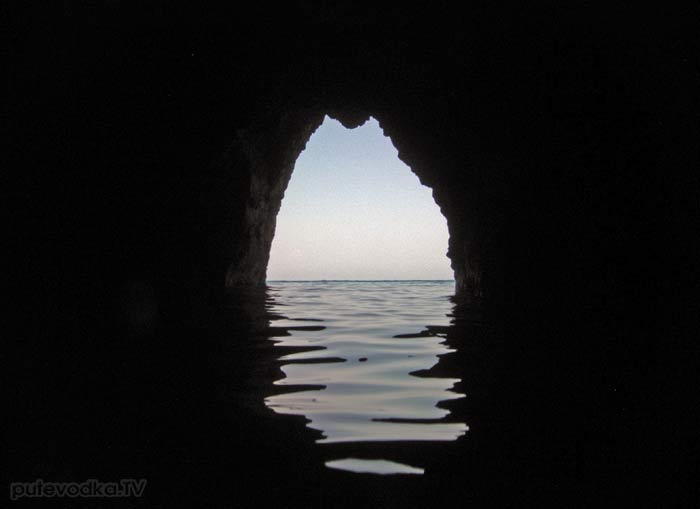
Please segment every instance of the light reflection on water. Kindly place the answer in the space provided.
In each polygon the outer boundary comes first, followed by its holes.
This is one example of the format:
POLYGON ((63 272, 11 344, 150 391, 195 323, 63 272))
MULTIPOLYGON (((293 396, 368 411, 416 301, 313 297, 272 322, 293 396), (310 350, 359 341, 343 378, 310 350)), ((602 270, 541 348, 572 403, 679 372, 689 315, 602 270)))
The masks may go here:
MULTIPOLYGON (((270 339, 280 351, 279 359, 284 377, 273 383, 285 393, 267 397, 264 404, 278 414, 302 415, 308 419, 308 427, 319 431, 323 435, 316 443, 422 441, 454 441, 467 432, 468 425, 449 419, 451 413, 439 403, 465 397, 453 388, 461 380, 437 375, 434 369, 442 357, 454 352, 445 343, 445 335, 450 323, 452 281, 426 282, 422 281, 400 282, 333 281, 329 282, 270 282, 270 312, 279 316, 272 324, 283 333, 270 339)), ((382 473, 408 473, 406 464, 391 470, 391 462, 382 462, 382 473)), ((348 459, 328 463, 331 468, 343 468, 348 459)), ((349 464, 355 465, 360 460, 352 459, 349 464)))
POLYGON ((370 473, 382 475, 399 473, 404 474, 415 474, 420 475, 424 473, 423 469, 413 467, 390 461, 382 460, 368 460, 352 458, 326 462, 326 467, 358 473, 370 473))

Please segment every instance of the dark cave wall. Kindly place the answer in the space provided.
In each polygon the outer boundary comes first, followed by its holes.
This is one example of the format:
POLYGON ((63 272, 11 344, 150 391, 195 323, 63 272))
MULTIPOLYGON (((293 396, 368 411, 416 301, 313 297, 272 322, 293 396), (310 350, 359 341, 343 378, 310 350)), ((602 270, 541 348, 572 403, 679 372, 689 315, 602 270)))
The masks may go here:
POLYGON ((231 259, 223 282, 228 289, 250 286, 264 286, 267 266, 276 223, 276 217, 280 209, 283 196, 291 176, 296 160, 313 132, 323 121, 323 113, 310 111, 288 112, 276 118, 261 122, 237 134, 236 139, 227 150, 222 163, 223 171, 239 174, 245 172, 249 183, 246 200, 243 232, 237 239, 237 250, 231 259))
POLYGON ((120 285, 137 280, 154 289, 161 313, 174 319, 208 307, 229 287, 261 282, 280 197, 298 153, 325 112, 352 125, 371 115, 377 118, 404 160, 432 191, 450 225, 450 256, 460 292, 474 301, 527 302, 529 306, 620 303, 639 289, 637 274, 654 265, 644 260, 661 254, 656 228, 681 211, 690 198, 670 203, 672 194, 688 190, 658 168, 659 160, 677 160, 676 141, 663 128, 679 120, 690 128, 694 122, 680 99, 688 91, 678 79, 674 96, 660 92, 654 85, 682 74, 682 44, 664 46, 663 30, 652 35, 629 17, 620 22, 610 11, 603 23, 596 13, 577 10, 519 12, 476 7, 461 14, 381 9, 339 17, 305 8, 243 17, 224 8, 168 10, 160 4, 137 11, 117 2, 56 12, 31 9, 17 18, 17 25, 35 27, 32 41, 18 45, 8 90, 8 117, 12 125, 10 163, 20 170, 19 186, 8 198, 16 215, 14 238, 31 253, 18 267, 30 303, 39 295, 48 303, 59 302, 69 315, 110 313, 120 285))

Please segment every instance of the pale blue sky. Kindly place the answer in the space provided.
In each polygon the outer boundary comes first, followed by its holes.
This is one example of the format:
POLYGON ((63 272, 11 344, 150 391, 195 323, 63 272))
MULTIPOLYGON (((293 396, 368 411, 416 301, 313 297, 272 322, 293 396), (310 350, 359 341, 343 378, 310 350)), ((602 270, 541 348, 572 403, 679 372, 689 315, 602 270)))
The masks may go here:
POLYGON ((358 128, 349 131, 336 121, 328 117, 313 135, 297 161, 278 216, 267 274, 267 280, 372 279, 454 279, 447 256, 448 234, 446 221, 432 197, 431 189, 422 185, 409 168, 398 159, 397 151, 373 118, 358 128))

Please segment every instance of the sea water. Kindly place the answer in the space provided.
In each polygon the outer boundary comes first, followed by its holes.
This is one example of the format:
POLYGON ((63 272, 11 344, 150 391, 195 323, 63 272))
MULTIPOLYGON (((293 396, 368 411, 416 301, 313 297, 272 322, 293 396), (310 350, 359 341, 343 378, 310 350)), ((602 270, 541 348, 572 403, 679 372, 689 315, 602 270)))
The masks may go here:
POLYGON ((273 382, 272 394, 264 398, 265 405, 277 414, 304 416, 308 428, 317 431, 316 444, 321 447, 332 444, 361 444, 363 454, 372 458, 337 457, 325 462, 328 468, 379 474, 423 474, 420 466, 401 464, 372 451, 385 451, 388 443, 443 443, 456 441, 468 433, 469 425, 453 415, 450 408, 466 395, 459 389, 460 379, 441 369, 441 363, 456 351, 448 345, 447 336, 452 323, 454 281, 270 281, 268 291, 268 312, 272 332, 267 340, 273 343, 283 377, 273 382))

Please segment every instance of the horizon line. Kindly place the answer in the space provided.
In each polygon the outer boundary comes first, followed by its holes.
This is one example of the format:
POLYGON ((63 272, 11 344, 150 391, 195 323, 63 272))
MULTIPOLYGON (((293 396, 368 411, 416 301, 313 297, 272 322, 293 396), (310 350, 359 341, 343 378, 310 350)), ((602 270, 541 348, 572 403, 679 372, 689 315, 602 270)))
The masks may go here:
POLYGON ((450 282, 454 282, 454 279, 272 279, 265 282, 388 282, 411 281, 431 281, 450 282))

